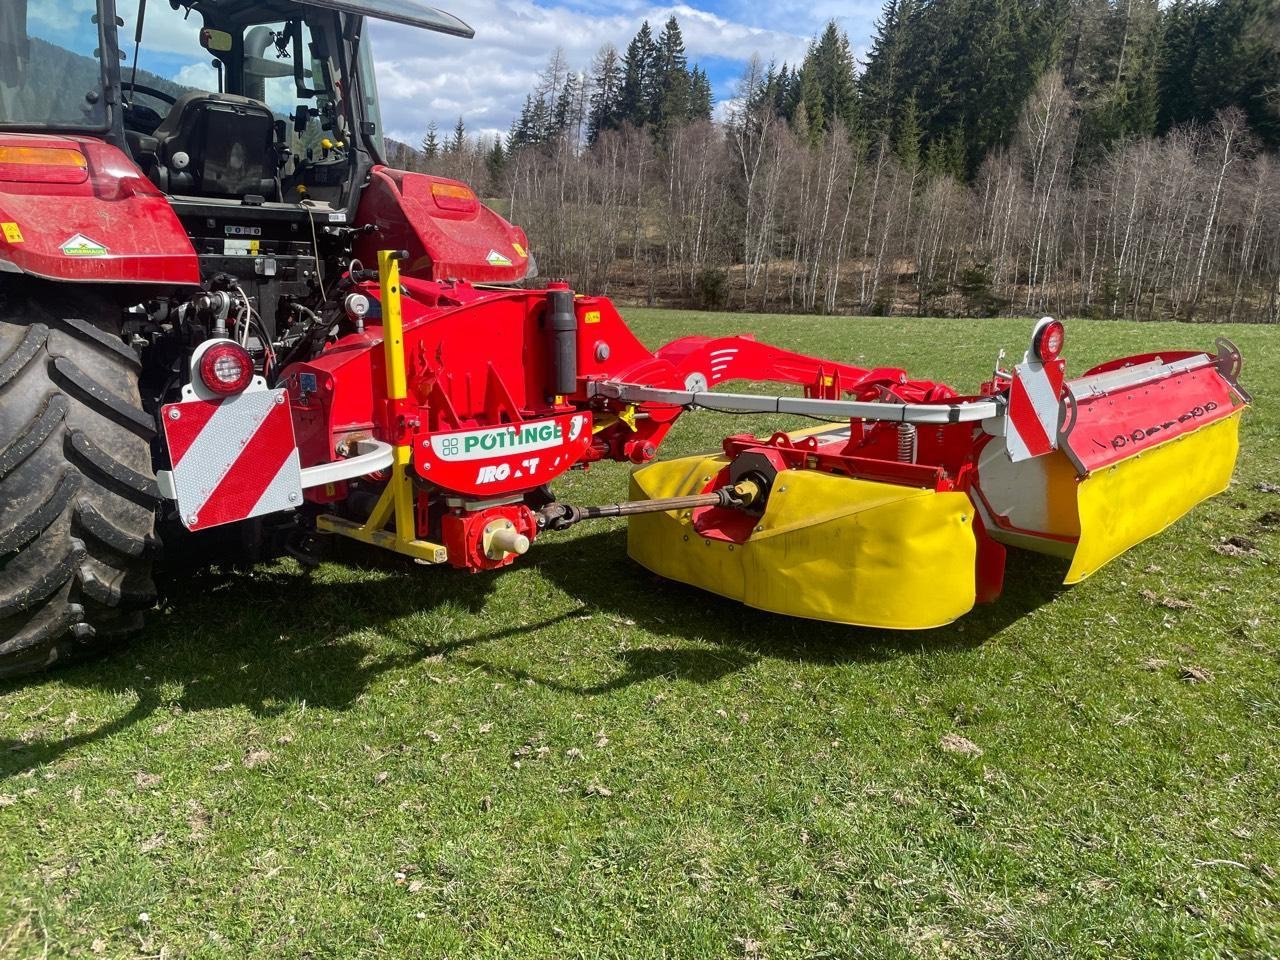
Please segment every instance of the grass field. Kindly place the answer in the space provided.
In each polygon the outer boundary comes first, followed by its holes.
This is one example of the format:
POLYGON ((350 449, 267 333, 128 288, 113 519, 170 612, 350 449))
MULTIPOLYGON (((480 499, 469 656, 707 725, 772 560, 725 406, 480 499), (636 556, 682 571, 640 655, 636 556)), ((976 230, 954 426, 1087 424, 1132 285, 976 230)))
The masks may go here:
MULTIPOLYGON (((624 527, 615 521, 545 538, 515 570, 478 576, 388 563, 365 569, 334 561, 308 578, 292 561, 178 584, 142 639, 106 660, 0 690, 0 956, 797 958, 1280 956, 1280 496, 1262 484, 1280 484, 1280 332, 1264 328, 1075 322, 1068 326, 1070 369, 1157 347, 1207 347, 1224 332, 1239 343, 1258 402, 1243 422, 1244 448, 1232 489, 1070 591, 1055 560, 1014 554, 1004 598, 944 629, 902 635, 771 617, 653 577, 626 560, 624 527), (1211 549, 1228 535, 1248 538, 1257 552, 1232 558, 1211 549), (971 740, 982 753, 943 750, 948 734, 971 740)), ((683 333, 752 332, 785 346, 863 362, 887 362, 970 389, 989 372, 998 346, 1023 350, 1029 322, 768 317, 629 310, 640 336, 653 345, 683 333)), ((576 503, 624 497, 626 467, 613 465, 568 477, 557 492, 576 503)), ((663 454, 704 450, 745 422, 706 413, 684 419, 663 454)))

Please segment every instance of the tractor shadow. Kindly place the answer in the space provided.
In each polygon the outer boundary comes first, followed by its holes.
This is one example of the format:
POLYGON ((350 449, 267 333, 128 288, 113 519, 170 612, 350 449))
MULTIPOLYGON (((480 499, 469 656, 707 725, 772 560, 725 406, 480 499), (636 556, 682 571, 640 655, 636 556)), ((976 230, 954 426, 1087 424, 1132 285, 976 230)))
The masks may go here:
POLYGON ((765 612, 650 573, 626 557, 626 527, 619 525, 574 538, 540 543, 529 557, 542 576, 582 604, 582 614, 598 614, 662 638, 696 639, 712 646, 693 649, 647 646, 622 650, 611 655, 625 667, 617 676, 594 686, 574 686, 468 657, 465 664, 585 696, 603 694, 660 677, 710 683, 768 657, 818 665, 870 664, 925 652, 957 652, 979 646, 1060 593, 1065 564, 1053 558, 1012 550, 1002 596, 993 604, 983 604, 952 624, 930 630, 908 631, 867 628, 789 617, 765 612))
POLYGON ((137 700, 128 711, 83 733, 57 738, 24 737, 17 719, 0 729, 0 778, 52 761, 79 747, 115 736, 156 713, 193 712, 242 706, 261 717, 279 714, 305 700, 308 706, 342 710, 350 707, 379 675, 437 656, 446 656, 464 645, 518 633, 527 626, 461 640, 450 630, 431 631, 431 622, 401 620, 447 607, 459 613, 481 611, 495 583, 494 576, 453 575, 452 571, 424 571, 409 563, 343 549, 334 558, 341 566, 341 581, 321 581, 292 563, 236 570, 212 568, 189 571, 163 585, 167 600, 149 615, 146 632, 104 655, 41 675, 0 682, 0 704, 9 690, 48 687, 46 699, 56 704, 60 689, 72 688, 137 700), (379 632, 404 642, 373 644, 366 634, 379 632))
POLYGON ((292 564, 264 565, 244 572, 208 569, 184 575, 168 585, 169 602, 151 615, 146 634, 103 658, 23 680, 0 683, 0 702, 8 690, 45 684, 56 702, 60 685, 137 699, 128 711, 88 731, 56 738, 28 737, 11 728, 0 734, 0 778, 56 760, 70 751, 111 737, 160 712, 193 712, 242 706, 259 716, 274 716, 304 701, 310 707, 347 710, 381 674, 441 656, 508 680, 529 681, 576 696, 598 696, 662 677, 709 684, 769 657, 816 664, 872 663, 928 651, 958 651, 975 647, 1054 596, 1062 571, 1049 559, 1026 554, 1010 565, 1003 597, 944 628, 914 632, 875 630, 800 620, 765 613, 648 573, 627 558, 625 527, 619 524, 574 536, 546 537, 526 559, 540 577, 577 604, 569 612, 501 629, 464 634, 448 627, 452 615, 484 611, 503 572, 470 575, 448 570, 424 570, 396 558, 343 549, 334 556, 340 575, 320 581, 292 564), (570 685, 536 672, 494 664, 472 648, 543 629, 599 629, 598 616, 660 638, 698 640, 699 646, 635 645, 609 654, 618 672, 594 685, 570 685), (380 633, 396 642, 371 644, 369 633, 380 633))

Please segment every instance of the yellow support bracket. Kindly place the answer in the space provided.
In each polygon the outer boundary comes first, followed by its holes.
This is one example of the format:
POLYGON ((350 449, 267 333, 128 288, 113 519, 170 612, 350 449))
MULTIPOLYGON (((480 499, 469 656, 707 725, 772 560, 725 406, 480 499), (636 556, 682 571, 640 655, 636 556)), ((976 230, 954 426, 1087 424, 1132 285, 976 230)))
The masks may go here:
MULTIPOLYGON (((317 518, 318 529, 367 543, 429 563, 444 563, 449 559, 444 545, 418 539, 416 533, 413 480, 410 471, 412 448, 410 444, 396 444, 394 448, 392 475, 369 517, 363 524, 333 515, 322 515, 317 518), (385 529, 389 521, 394 521, 392 530, 385 529)), ((393 402, 407 398, 407 381, 404 358, 401 294, 397 251, 383 250, 378 255, 387 392, 388 399, 393 402)))
POLYGON ((623 423, 633 432, 637 431, 636 419, 637 409, 634 405, 628 405, 624 410, 616 414, 604 412, 597 415, 593 422, 593 434, 598 433, 619 422, 623 423))

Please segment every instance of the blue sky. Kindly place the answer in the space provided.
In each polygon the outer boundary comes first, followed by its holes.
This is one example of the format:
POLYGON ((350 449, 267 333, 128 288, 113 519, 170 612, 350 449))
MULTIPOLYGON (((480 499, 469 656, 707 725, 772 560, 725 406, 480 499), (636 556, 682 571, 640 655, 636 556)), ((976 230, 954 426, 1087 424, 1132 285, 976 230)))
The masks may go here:
POLYGON ((781 0, 766 4, 732 0, 668 4, 631 0, 536 2, 532 0, 444 0, 440 5, 468 22, 476 31, 476 39, 465 41, 382 23, 374 31, 385 125, 389 135, 416 145, 431 120, 447 130, 461 114, 470 130, 477 133, 505 132, 553 51, 562 47, 572 68, 585 70, 602 43, 611 42, 621 51, 646 18, 656 31, 672 12, 679 18, 690 58, 707 68, 717 101, 728 101, 750 56, 792 61, 802 57, 810 39, 832 17, 847 31, 856 53, 864 51, 880 6, 879 0, 834 3, 829 0, 781 0))

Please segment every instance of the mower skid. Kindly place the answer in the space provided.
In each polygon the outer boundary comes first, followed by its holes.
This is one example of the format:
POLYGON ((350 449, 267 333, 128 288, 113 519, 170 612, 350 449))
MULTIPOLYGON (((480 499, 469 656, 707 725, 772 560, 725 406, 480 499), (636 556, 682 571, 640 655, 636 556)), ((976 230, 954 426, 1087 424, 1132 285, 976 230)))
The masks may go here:
MULTIPOLYGON (((970 610, 976 601, 976 546, 972 504, 965 493, 936 491, 801 469, 778 472, 766 508, 740 543, 711 528, 695 529, 699 510, 671 511, 632 517, 628 532, 629 556, 653 572, 774 613, 862 626, 901 629, 924 629, 945 625, 970 610)), ((631 495, 634 499, 668 497, 700 492, 730 463, 725 456, 696 456, 644 466, 632 474, 631 495)))

